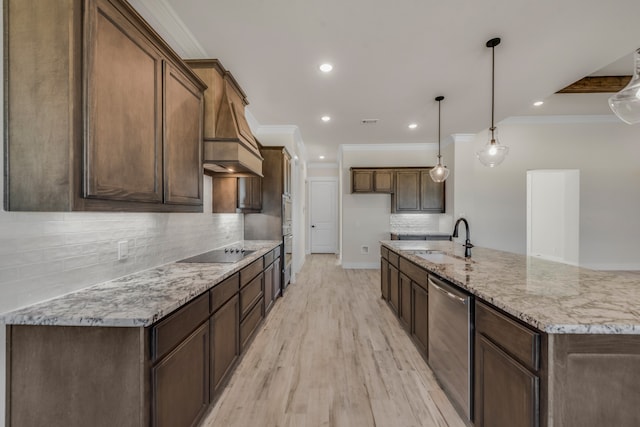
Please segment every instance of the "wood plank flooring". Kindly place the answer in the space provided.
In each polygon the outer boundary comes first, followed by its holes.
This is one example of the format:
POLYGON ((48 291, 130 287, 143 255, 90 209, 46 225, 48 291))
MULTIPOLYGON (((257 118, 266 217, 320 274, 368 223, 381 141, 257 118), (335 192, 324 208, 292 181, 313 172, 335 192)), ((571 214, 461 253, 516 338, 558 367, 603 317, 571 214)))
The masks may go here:
POLYGON ((322 426, 369 427, 405 427, 418 426, 465 427, 463 423, 436 382, 432 373, 390 310, 380 298, 379 270, 343 270, 334 255, 310 255, 296 281, 273 308, 216 404, 202 423, 203 427, 317 427, 322 426))

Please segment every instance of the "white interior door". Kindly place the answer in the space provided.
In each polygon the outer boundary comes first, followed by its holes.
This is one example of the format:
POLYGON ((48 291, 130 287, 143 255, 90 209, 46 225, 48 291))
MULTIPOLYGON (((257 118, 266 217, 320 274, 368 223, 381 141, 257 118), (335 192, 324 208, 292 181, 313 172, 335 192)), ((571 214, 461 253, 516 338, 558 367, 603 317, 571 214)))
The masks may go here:
POLYGON ((579 261, 579 170, 534 170, 527 172, 527 255, 543 258, 555 261, 578 265, 579 261))
POLYGON ((309 212, 310 228, 310 253, 336 253, 337 233, 337 180, 333 179, 318 179, 316 180, 310 180, 309 192, 310 206, 309 212))

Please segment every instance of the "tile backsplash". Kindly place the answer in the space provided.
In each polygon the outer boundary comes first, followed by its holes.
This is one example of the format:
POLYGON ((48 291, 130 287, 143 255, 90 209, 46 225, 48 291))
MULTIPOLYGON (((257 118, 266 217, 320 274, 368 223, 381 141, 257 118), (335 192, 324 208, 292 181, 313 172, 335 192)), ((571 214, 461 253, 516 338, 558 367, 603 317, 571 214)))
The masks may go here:
POLYGON ((243 216, 239 214, 211 214, 211 182, 209 177, 205 177, 205 209, 206 213, 92 213, 74 212, 68 213, 0 212, 0 308, 0 312, 6 311, 169 262, 242 240, 243 236, 243 216), (127 259, 118 260, 118 242, 127 247, 127 259))
POLYGON ((451 215, 443 214, 390 214, 390 232, 395 233, 426 232, 450 232, 452 229, 452 219, 451 215))

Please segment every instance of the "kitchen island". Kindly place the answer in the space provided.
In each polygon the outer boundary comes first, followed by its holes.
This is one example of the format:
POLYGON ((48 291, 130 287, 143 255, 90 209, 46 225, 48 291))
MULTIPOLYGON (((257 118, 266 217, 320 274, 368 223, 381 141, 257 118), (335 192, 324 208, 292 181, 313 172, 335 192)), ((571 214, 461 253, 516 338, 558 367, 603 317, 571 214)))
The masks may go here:
POLYGON ((264 317, 266 300, 274 297, 275 280, 279 286, 281 241, 243 241, 236 245, 253 252, 235 263, 172 263, 133 274, 2 315, 0 322, 7 324, 7 426, 47 425, 52 426, 193 426, 206 413, 264 317))
POLYGON ((476 426, 548 426, 576 427, 612 425, 632 427, 640 424, 640 331, 640 283, 629 276, 591 270, 505 252, 476 247, 472 249, 472 258, 464 259, 464 247, 453 242, 382 241, 381 292, 428 362, 427 302, 430 297, 425 284, 430 276, 443 279, 475 297, 475 315, 470 328, 475 329, 473 379, 476 426), (502 418, 495 414, 510 414, 502 418))

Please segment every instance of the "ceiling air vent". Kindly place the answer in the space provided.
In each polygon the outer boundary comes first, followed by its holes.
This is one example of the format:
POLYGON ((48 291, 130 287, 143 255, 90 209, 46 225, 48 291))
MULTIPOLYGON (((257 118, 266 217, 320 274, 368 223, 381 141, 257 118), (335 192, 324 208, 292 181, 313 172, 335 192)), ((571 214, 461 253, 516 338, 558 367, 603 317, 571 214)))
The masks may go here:
POLYGON ((361 122, 361 124, 366 125, 378 124, 376 123, 380 120, 378 119, 362 119, 361 122))

